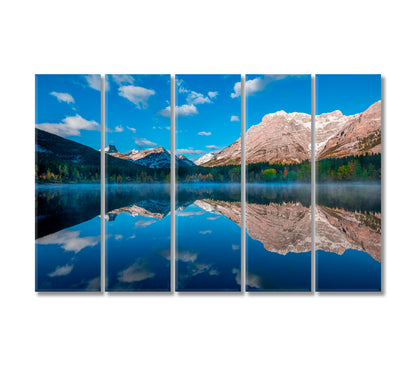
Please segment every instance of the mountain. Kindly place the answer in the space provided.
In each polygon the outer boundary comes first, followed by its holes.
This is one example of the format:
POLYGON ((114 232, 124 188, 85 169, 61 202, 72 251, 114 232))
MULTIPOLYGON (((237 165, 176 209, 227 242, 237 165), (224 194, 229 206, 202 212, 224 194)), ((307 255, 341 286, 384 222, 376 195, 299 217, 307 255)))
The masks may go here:
POLYGON ((140 201, 131 205, 115 209, 112 210, 106 213, 105 217, 107 221, 114 221, 120 213, 126 213, 134 217, 136 216, 149 217, 155 218, 160 220, 170 213, 170 200, 154 200, 150 199, 146 200, 140 201))
POLYGON ((196 164, 187 158, 183 155, 178 155, 177 157, 176 155, 177 162, 177 164, 179 159, 179 165, 177 166, 181 166, 190 167, 195 166, 196 164))
MULTIPOLYGON (((275 203, 264 204, 246 203, 246 221, 247 233, 252 239, 260 241, 266 250, 284 255, 291 253, 311 252, 311 209, 298 202, 293 202, 279 204, 275 203)), ((316 205, 316 248, 341 255, 348 249, 351 248, 366 252, 377 261, 381 262, 381 213, 364 213, 347 211, 343 209, 333 208, 316 205)), ((206 211, 219 213, 241 226, 241 203, 207 199, 199 200, 193 203, 206 211)))
POLYGON ((79 164, 95 166, 100 166, 100 152, 92 148, 48 132, 37 128, 35 128, 35 149, 37 162, 41 160, 56 161, 61 161, 73 164, 79 164))
MULTIPOLYGON (((170 168, 170 164, 171 156, 170 152, 160 146, 159 147, 146 149, 141 151, 133 150, 125 154, 119 153, 114 145, 110 145, 105 148, 106 153, 112 156, 120 159, 127 160, 131 161, 138 165, 145 166, 151 168, 170 168)), ((177 165, 181 167, 185 167, 194 166, 193 162, 182 155, 176 156, 177 165)))
MULTIPOLYGON (((247 164, 263 162, 276 163, 297 163, 311 159, 311 115, 303 113, 287 113, 283 111, 265 115, 260 123, 249 128, 246 135, 246 160, 247 164)), ((316 158, 342 157, 352 155, 361 155, 367 153, 381 153, 381 100, 372 105, 364 112, 348 116, 342 114, 339 110, 329 113, 322 114, 315 117, 316 127, 316 158)), ((241 139, 238 140, 206 161, 202 160, 199 165, 211 167, 221 165, 238 165, 241 161, 241 139)))
MULTIPOLYGON (((100 183, 100 172, 101 152, 87 146, 45 131, 35 128, 35 146, 36 168, 35 178, 38 183, 58 183, 89 182, 100 183)), ((114 172, 120 173, 131 178, 135 177, 143 172, 148 177, 150 170, 152 178, 159 178, 149 168, 133 163, 129 160, 125 160, 116 156, 121 155, 114 146, 107 146, 106 165, 108 169, 109 177, 114 172)))
POLYGON ((110 154, 114 153, 118 153, 118 151, 115 146, 116 145, 109 145, 104 149, 105 151, 105 153, 109 153, 110 154))
POLYGON ((208 162, 209 161, 216 155, 216 152, 211 152, 202 156, 195 161, 194 162, 195 165, 199 165, 198 166, 208 162))
POLYGON ((372 105, 365 111, 361 113, 349 116, 345 116, 339 111, 331 113, 333 118, 323 117, 327 115, 317 116, 316 124, 317 134, 325 134, 325 144, 322 148, 322 143, 319 143, 320 147, 316 149, 317 159, 348 156, 353 155, 361 155, 367 153, 374 154, 381 153, 381 100, 372 105), (336 134, 328 136, 328 128, 334 129, 338 127, 336 134))

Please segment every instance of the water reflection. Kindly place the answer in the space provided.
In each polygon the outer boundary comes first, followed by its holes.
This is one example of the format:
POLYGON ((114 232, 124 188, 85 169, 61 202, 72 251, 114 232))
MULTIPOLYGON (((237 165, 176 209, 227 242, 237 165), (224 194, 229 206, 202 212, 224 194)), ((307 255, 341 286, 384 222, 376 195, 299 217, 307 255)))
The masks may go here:
POLYGON ((246 241, 247 251, 247 264, 246 291, 311 291, 311 192, 310 185, 302 184, 248 184, 247 188, 246 217, 247 237, 246 241))
POLYGON ((106 235, 106 291, 170 291, 170 186, 165 184, 136 184, 132 185, 107 185, 106 235))
POLYGON ((36 254, 36 291, 100 291, 100 220, 98 216, 100 207, 100 185, 37 185, 36 190, 36 240, 35 244, 36 254))
POLYGON ((37 185, 35 192, 35 202, 36 214, 35 218, 36 228, 36 238, 38 238, 81 223, 92 219, 100 214, 100 185, 94 184, 87 185, 67 184, 59 185, 37 185))
POLYGON ((381 184, 330 184, 317 186, 317 199, 318 205, 316 209, 316 285, 317 291, 381 291, 381 184))
POLYGON ((241 230, 240 226, 241 218, 241 190, 239 184, 191 184, 177 186, 176 235, 177 246, 176 255, 176 291, 241 291, 240 271, 241 263, 241 230))
POLYGON ((67 229, 62 230, 42 237, 36 240, 36 291, 100 291, 100 217, 95 217, 93 219, 67 229))

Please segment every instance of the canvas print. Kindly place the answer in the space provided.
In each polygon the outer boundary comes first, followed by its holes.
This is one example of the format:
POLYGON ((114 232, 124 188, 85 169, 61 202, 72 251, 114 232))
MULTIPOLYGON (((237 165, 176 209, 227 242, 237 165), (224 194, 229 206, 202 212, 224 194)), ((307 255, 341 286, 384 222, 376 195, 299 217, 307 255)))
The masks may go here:
POLYGON ((176 127, 176 291, 214 291, 241 291, 241 121, 240 117, 241 107, 240 95, 234 93, 235 87, 241 87, 241 75, 176 75, 176 101, 175 105, 176 127))
POLYGON ((311 75, 246 75, 246 131, 245 144, 246 170, 246 290, 251 292, 310 291, 311 287, 311 75))
POLYGON ((36 94, 35 143, 35 179, 36 235, 35 248, 36 254, 35 275, 36 291, 100 291, 100 265, 101 261, 100 250, 100 139, 101 75, 35 75, 36 94))
POLYGON ((106 291, 113 292, 143 291, 170 292, 170 262, 171 220, 170 177, 171 160, 170 147, 171 141, 170 114, 165 111, 170 104, 171 79, 169 75, 106 75, 106 145, 105 149, 106 171, 106 206, 105 211, 106 233, 106 291))
POLYGON ((316 80, 316 231, 316 291, 381 291, 381 105, 381 75, 317 75, 316 80))

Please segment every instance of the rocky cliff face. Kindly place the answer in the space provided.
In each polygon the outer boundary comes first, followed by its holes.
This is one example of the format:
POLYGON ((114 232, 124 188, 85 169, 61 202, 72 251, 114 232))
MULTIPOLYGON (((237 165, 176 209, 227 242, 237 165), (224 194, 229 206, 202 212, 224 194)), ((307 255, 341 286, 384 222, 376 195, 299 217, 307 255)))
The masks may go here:
POLYGON ((211 160, 215 155, 217 153, 213 152, 210 152, 202 156, 196 160, 195 159, 194 164, 199 166, 200 165, 204 164, 211 160))
POLYGON ((170 201, 148 200, 143 200, 131 205, 118 208, 110 211, 106 213, 105 217, 107 221, 114 221, 117 216, 121 213, 126 213, 134 217, 137 216, 157 218, 156 219, 160 220, 170 213, 170 201))
MULTIPOLYGON (((287 113, 282 111, 263 116, 262 122, 249 128, 246 135, 246 160, 247 164, 262 162, 277 163, 297 163, 311 159, 311 116, 304 113, 287 113)), ((342 157, 350 155, 359 155, 367 153, 381 153, 381 101, 374 104, 362 113, 349 116, 343 115, 339 110, 329 113, 322 114, 315 117, 316 125, 316 155, 317 159, 333 157, 342 157)), ((236 165, 241 163, 241 139, 238 140, 208 160, 199 164, 203 166, 236 165)))
MULTIPOLYGON (((110 145, 105 148, 106 153, 110 155, 121 159, 128 160, 140 165, 152 168, 170 168, 170 164, 171 156, 170 152, 160 146, 153 148, 147 149, 140 151, 133 150, 125 154, 119 153, 114 145, 110 145)), ((182 155, 178 155, 180 156, 176 156, 176 160, 177 166, 184 167, 194 166, 193 162, 182 155)))
POLYGON ((342 254, 349 248, 356 249, 366 252, 377 261, 381 262, 381 214, 363 213, 346 211, 342 209, 336 209, 320 206, 316 206, 316 249, 342 254))
POLYGON ((325 130, 331 127, 338 130, 335 134, 327 138, 323 147, 317 148, 317 159, 336 157, 342 157, 352 155, 359 155, 367 153, 381 153, 381 101, 378 101, 362 113, 349 116, 338 115, 337 121, 326 121, 322 116, 317 116, 317 133, 321 133, 325 134, 325 130))
MULTIPOLYGON (((311 209, 299 203, 265 204, 255 204, 247 203, 246 208, 246 225, 248 234, 252 239, 260 241, 266 250, 284 255, 290 252, 295 253, 307 252, 311 250, 311 209)), ((366 252, 377 261, 381 261, 381 219, 380 214, 369 214, 316 206, 316 249, 342 254, 349 248, 360 250, 366 252)), ((228 202, 208 199, 204 199, 194 203, 207 211, 216 211, 241 226, 241 204, 237 202, 228 202)))

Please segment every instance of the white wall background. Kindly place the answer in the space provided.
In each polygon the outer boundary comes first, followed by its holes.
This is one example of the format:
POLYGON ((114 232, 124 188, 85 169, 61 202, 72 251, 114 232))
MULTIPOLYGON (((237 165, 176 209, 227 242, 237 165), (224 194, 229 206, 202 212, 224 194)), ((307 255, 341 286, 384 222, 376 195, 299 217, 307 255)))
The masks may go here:
POLYGON ((415 13, 410 1, 287 1, 282 4, 275 1, 126 1, 122 0, 93 2, 73 0, 65 2, 37 0, 1 2, 0 9, 1 76, 0 81, 1 171, 2 183, 0 225, 1 235, 0 258, 0 371, 4 373, 133 373, 266 373, 270 372, 293 373, 407 373, 415 371, 415 312, 416 266, 414 169, 416 144, 415 13), (381 296, 355 295, 204 296, 186 295, 163 296, 145 295, 110 296, 41 296, 34 293, 34 73, 381 73, 384 77, 384 228, 385 294, 381 296))

